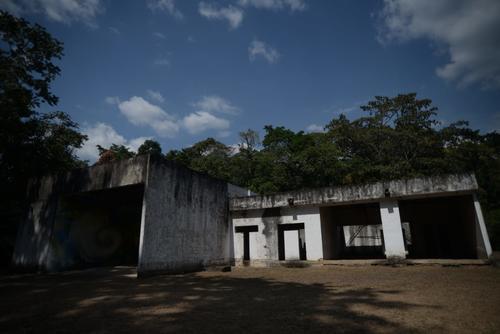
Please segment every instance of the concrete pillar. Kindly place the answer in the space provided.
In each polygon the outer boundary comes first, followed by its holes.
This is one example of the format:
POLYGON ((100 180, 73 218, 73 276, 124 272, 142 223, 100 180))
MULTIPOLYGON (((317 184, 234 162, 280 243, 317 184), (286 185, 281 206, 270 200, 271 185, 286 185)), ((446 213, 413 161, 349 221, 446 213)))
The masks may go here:
POLYGON ((400 216, 398 204, 397 200, 385 200, 380 202, 380 212, 382 224, 385 249, 385 254, 388 259, 393 258, 397 258, 404 259, 406 256, 403 234, 400 216))
POLYGON ((485 224, 484 219, 479 201, 476 195, 474 193, 473 199, 474 203, 475 215, 476 231, 478 231, 478 237, 476 238, 477 242, 478 256, 481 257, 485 257, 489 258, 492 254, 492 249, 489 238, 487 230, 485 224))
POLYGON ((307 260, 314 260, 312 261, 323 259, 323 247, 322 240, 321 225, 320 212, 319 207, 309 209, 313 211, 308 214, 304 222, 306 246, 306 250, 307 260))

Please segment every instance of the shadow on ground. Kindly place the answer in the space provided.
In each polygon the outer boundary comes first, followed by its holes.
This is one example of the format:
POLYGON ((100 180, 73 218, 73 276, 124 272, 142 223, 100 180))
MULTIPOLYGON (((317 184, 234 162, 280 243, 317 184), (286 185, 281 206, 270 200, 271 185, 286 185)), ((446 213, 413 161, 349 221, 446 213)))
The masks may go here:
POLYGON ((417 332, 416 328, 408 328, 377 314, 381 310, 402 310, 432 306, 424 306, 398 301, 388 301, 387 295, 398 295, 398 290, 379 290, 368 288, 352 289, 321 284, 305 284, 293 282, 285 282, 264 278, 240 278, 225 274, 192 274, 154 277, 140 280, 135 279, 135 268, 109 268, 45 275, 4 276, 0 278, 0 332, 98 332, 102 333, 127 332, 243 332, 266 333, 326 332, 343 333, 386 332, 390 333, 417 332))

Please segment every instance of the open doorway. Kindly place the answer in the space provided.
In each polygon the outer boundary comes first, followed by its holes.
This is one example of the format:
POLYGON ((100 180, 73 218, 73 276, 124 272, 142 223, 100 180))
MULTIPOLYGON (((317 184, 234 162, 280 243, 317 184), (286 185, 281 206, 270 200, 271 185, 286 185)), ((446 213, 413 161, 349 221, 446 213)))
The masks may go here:
POLYGON ((54 259, 61 269, 104 266, 127 265, 136 266, 138 262, 140 231, 144 185, 133 185, 103 190, 79 193, 66 196, 61 200, 53 235, 53 240, 56 245, 54 259))
POLYGON ((323 244, 323 252, 325 260, 342 259, 381 259, 385 257, 384 252, 384 243, 382 225, 380 215, 379 203, 363 204, 326 207, 320 208, 323 244))
POLYGON ((401 221, 408 222, 411 232, 411 245, 408 245, 408 257, 417 259, 420 258, 448 258, 453 259, 464 258, 476 258, 476 230, 474 212, 473 201, 471 196, 455 196, 453 197, 432 198, 409 200, 403 200, 399 202, 401 221))
POLYGON ((279 260, 307 260, 305 237, 305 231, 303 223, 295 223, 293 224, 282 224, 278 225, 278 250, 279 260))
POLYGON ((258 232, 258 226, 256 225, 253 225, 249 226, 239 226, 235 227, 235 232, 237 233, 241 233, 243 237, 243 261, 250 261, 251 257, 250 248, 250 233, 253 232, 258 232))

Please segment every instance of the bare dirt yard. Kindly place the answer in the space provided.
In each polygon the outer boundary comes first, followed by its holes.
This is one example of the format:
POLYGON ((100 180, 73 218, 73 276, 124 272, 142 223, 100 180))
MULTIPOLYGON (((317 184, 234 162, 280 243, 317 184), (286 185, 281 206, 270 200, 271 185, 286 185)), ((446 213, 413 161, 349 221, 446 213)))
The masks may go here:
POLYGON ((369 266, 349 267, 338 266, 304 268, 242 268, 227 272, 211 272, 135 279, 135 268, 122 267, 93 269, 55 274, 27 275, 0 275, 0 333, 47 332, 51 333, 80 332, 115 333, 119 332, 206 333, 215 332, 238 333, 244 332, 263 333, 310 333, 319 332, 344 333, 500 333, 500 269, 487 266, 442 267, 438 266, 409 266, 403 267, 369 266))

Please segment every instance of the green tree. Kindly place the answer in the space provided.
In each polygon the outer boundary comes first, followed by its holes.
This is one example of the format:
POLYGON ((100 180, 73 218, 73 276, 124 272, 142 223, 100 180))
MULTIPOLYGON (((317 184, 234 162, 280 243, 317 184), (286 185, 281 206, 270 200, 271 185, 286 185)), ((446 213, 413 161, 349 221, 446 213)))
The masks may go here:
POLYGON ((153 155, 154 156, 161 156, 162 152, 161 145, 156 141, 148 139, 138 148, 138 155, 147 154, 153 155))
POLYGON ((131 158, 135 156, 135 153, 130 150, 130 149, 123 145, 112 144, 109 148, 104 148, 98 144, 97 147, 99 154, 99 158, 95 164, 96 165, 100 165, 108 163, 122 160, 131 158))
POLYGON ((165 155, 166 159, 179 163, 196 171, 204 173, 216 178, 231 181, 231 175, 229 166, 230 160, 231 149, 222 143, 212 138, 208 138, 196 143, 190 147, 180 150, 171 150, 165 155))
POLYGON ((57 106, 58 98, 51 92, 50 85, 61 71, 53 62, 63 56, 63 44, 55 39, 41 26, 29 23, 23 19, 15 17, 4 11, 0 11, 0 187, 1 191, 0 206, 1 235, 2 255, 2 262, 9 261, 16 228, 22 213, 26 184, 29 178, 82 166, 82 162, 77 159, 74 153, 82 144, 86 137, 78 132, 78 125, 66 114, 60 111, 40 112, 41 108, 57 106))
POLYGON ((254 179, 251 185, 252 190, 264 193, 297 189, 311 187, 338 184, 338 177, 341 173, 341 164, 338 147, 324 133, 313 133, 309 134, 302 131, 294 132, 283 127, 274 127, 269 125, 264 128, 265 132, 262 149, 256 155, 256 171, 254 179))
POLYGON ((438 123, 435 118, 437 108, 432 105, 432 101, 428 99, 417 99, 415 93, 402 94, 392 98, 378 96, 372 101, 361 107, 369 115, 352 121, 348 120, 344 115, 332 120, 326 127, 328 134, 333 142, 337 143, 342 152, 343 158, 350 166, 350 170, 345 177, 345 182, 364 182, 432 174, 444 172, 443 159, 443 149, 439 134, 436 129, 438 123))
POLYGON ((249 129, 239 133, 240 141, 237 147, 237 152, 230 157, 231 171, 231 181, 236 184, 246 187, 254 188, 253 181, 254 181, 256 164, 256 156, 258 153, 258 148, 260 144, 259 134, 253 130, 249 129))

